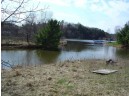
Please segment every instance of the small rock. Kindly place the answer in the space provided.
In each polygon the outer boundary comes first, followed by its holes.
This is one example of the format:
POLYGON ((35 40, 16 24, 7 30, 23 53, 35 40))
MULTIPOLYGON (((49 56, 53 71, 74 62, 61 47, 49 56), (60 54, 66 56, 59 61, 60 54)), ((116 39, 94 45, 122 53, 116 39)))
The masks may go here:
POLYGON ((15 71, 15 75, 13 76, 18 76, 23 75, 18 71, 19 70, 15 71))
POLYGON ((52 80, 52 77, 48 77, 48 80, 52 80))
POLYGON ((34 86, 30 83, 25 84, 28 86, 26 87, 30 87, 34 86))
POLYGON ((60 71, 60 75, 61 74, 64 72, 60 71))

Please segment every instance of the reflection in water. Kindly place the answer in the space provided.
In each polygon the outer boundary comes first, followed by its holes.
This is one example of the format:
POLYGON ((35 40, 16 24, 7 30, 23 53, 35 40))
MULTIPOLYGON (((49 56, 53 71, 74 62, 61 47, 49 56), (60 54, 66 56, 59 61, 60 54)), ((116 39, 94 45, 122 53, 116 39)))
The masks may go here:
POLYGON ((1 59, 5 61, 9 61, 10 64, 15 64, 13 65, 22 64, 24 66, 32 65, 37 64, 41 64, 43 63, 39 61, 41 60, 37 59, 39 58, 35 56, 35 50, 2 50, 1 53, 1 59))
POLYGON ((60 53, 61 52, 53 51, 48 51, 40 50, 36 50, 36 53, 37 55, 43 63, 47 64, 48 63, 56 62, 58 57, 60 53))
POLYGON ((77 44, 73 46, 71 45, 70 47, 70 45, 65 48, 64 48, 59 57, 60 57, 61 61, 63 61, 68 59, 72 60, 71 59, 73 60, 78 59, 111 59, 109 58, 115 59, 115 57, 116 57, 114 53, 115 53, 116 48, 110 46, 98 45, 91 45, 93 46, 85 44, 81 45, 81 47, 79 47, 79 44, 77 44), (78 50, 75 49, 77 48, 78 50))
POLYGON ((80 52, 84 50, 98 50, 96 49, 100 48, 93 44, 89 44, 84 42, 68 42, 67 46, 65 46, 62 50, 68 51, 79 52, 80 52), (95 46, 97 47, 93 47, 95 46))
POLYGON ((129 49, 118 49, 116 50, 116 54, 119 58, 128 59, 129 59, 129 49))
POLYGON ((84 42, 68 42, 68 45, 62 48, 62 50, 60 52, 54 51, 35 50, 2 50, 1 52, 1 56, 2 60, 8 61, 12 64, 22 64, 26 66, 27 65, 38 64, 51 63, 59 61, 71 60, 80 59, 112 59, 118 59, 120 58, 125 59, 129 58, 129 50, 116 49, 115 47, 100 45, 90 45, 84 42))
POLYGON ((111 46, 104 46, 104 53, 105 51, 104 56, 105 57, 108 59, 117 59, 115 54, 116 50, 117 49, 111 46))
POLYGON ((68 42, 68 43, 64 48, 63 50, 68 51, 72 51, 79 52, 85 49, 85 44, 83 43, 75 42, 77 43, 73 42, 68 42))

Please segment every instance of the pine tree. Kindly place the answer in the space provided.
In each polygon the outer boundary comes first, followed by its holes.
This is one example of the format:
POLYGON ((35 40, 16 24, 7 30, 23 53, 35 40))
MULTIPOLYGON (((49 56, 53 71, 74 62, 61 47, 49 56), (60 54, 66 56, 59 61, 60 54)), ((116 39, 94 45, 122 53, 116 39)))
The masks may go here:
POLYGON ((129 22, 125 24, 124 28, 120 29, 117 33, 117 39, 118 43, 122 44, 123 46, 128 47, 129 45, 129 22))
POLYGON ((53 50, 58 49, 59 42, 61 35, 60 27, 60 23, 56 20, 51 20, 53 19, 49 20, 47 25, 39 31, 37 35, 36 36, 37 43, 40 45, 42 45, 43 48, 49 50, 53 50))

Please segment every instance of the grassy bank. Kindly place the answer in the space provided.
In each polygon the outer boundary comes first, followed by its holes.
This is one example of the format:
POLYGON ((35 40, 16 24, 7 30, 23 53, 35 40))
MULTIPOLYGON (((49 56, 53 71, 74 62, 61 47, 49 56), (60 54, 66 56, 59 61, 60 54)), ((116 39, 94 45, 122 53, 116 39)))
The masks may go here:
POLYGON ((117 42, 108 42, 107 45, 116 47, 121 48, 122 45, 117 42))
MULTIPOLYGON (((2 50, 6 50, 10 49, 8 50, 13 49, 43 49, 41 45, 37 45, 37 44, 33 42, 29 42, 29 44, 25 41, 16 40, 16 41, 11 40, 7 41, 8 40, 2 40, 1 47, 2 50)), ((67 44, 67 42, 62 40, 59 42, 59 49, 63 46, 67 44)), ((55 50, 53 49, 48 49, 51 50, 55 50)), ((56 50, 57 52, 57 49, 56 50)))
POLYGON ((14 70, 6 71, 8 70, 2 70, 2 78, 1 82, 2 90, 1 89, 2 96, 129 96, 129 91, 128 93, 129 87, 129 61, 124 61, 120 60, 114 65, 106 65, 105 61, 103 60, 85 60, 83 61, 68 61, 56 64, 42 65, 34 67, 21 68, 17 68, 14 70), (101 69, 102 68, 108 68, 118 70, 118 72, 113 74, 105 75, 96 74, 91 72, 92 71, 97 69, 101 69))
POLYGON ((38 45, 37 45, 33 42, 29 42, 29 45, 26 41, 20 40, 2 40, 1 45, 1 49, 7 50, 8 49, 38 49, 42 47, 38 45))

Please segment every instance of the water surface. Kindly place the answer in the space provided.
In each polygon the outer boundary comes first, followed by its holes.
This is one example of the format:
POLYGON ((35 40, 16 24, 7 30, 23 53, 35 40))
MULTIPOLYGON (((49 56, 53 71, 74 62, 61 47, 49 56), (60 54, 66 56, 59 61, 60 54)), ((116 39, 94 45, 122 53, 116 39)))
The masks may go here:
POLYGON ((72 41, 68 42, 67 46, 62 47, 61 51, 53 51, 35 50, 2 50, 1 52, 1 56, 2 60, 10 62, 12 64, 20 64, 28 66, 28 65, 43 64, 56 63, 54 62, 69 60, 86 59, 104 59, 106 60, 111 58, 112 59, 129 59, 129 50, 122 49, 118 49, 114 47, 110 46, 108 46, 100 44, 101 45, 96 44, 92 44, 85 42, 81 42, 72 41))

